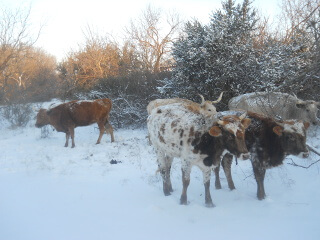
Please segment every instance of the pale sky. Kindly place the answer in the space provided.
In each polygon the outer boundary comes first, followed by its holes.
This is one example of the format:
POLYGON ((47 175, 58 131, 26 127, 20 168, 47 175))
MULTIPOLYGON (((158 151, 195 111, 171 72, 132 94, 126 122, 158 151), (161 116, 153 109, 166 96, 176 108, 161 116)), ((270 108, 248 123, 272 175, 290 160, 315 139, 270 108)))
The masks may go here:
MULTIPOLYGON (((209 17, 212 12, 221 6, 221 0, 124 0, 29 0, 0 0, 0 8, 9 8, 22 7, 27 8, 31 5, 31 17, 33 29, 38 29, 41 24, 44 25, 39 39, 35 45, 41 47, 49 53, 56 56, 59 61, 69 52, 78 48, 78 44, 82 43, 84 39, 84 31, 88 25, 92 27, 102 35, 105 33, 109 33, 118 38, 122 38, 124 27, 129 25, 130 19, 138 17, 141 12, 150 4, 155 7, 159 7, 165 12, 171 10, 177 11, 183 19, 190 20, 194 17, 204 23, 209 22, 209 17)), ((253 4, 259 10, 266 16, 273 16, 279 7, 281 0, 255 0, 253 4)))

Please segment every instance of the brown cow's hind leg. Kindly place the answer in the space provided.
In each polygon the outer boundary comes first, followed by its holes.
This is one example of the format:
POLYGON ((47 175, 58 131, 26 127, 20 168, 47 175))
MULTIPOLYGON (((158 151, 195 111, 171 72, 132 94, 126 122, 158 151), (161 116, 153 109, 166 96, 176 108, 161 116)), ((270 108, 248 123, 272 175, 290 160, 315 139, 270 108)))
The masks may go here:
POLYGON ((66 133, 66 139, 65 146, 63 147, 68 147, 69 137, 70 137, 70 133, 66 133))
POLYGON ((114 142, 114 137, 113 128, 111 124, 110 124, 108 120, 107 120, 105 125, 106 131, 107 134, 108 132, 111 136, 111 142, 114 142))
POLYGON ((75 128, 71 127, 69 129, 71 137, 72 143, 72 148, 76 147, 75 146, 74 135, 74 129, 75 128))
POLYGON ((105 127, 103 123, 102 122, 98 122, 99 132, 99 136, 97 141, 96 144, 100 144, 101 140, 105 130, 105 127))

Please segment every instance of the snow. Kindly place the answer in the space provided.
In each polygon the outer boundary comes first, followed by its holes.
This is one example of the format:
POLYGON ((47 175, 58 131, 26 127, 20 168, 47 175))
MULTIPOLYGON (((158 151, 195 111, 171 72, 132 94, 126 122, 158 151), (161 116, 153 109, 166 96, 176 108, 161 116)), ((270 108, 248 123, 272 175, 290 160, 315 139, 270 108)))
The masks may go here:
MULTIPOLYGON (((201 170, 193 167, 188 194, 189 205, 185 206, 178 205, 182 188, 180 164, 179 160, 174 160, 172 172, 172 182, 174 191, 171 196, 165 197, 162 191, 162 181, 157 166, 153 147, 148 145, 146 129, 115 129, 115 142, 110 144, 110 135, 104 135, 100 145, 95 144, 99 131, 95 125, 76 128, 75 133, 76 148, 64 148, 65 135, 52 130, 48 138, 40 138, 40 129, 35 128, 33 122, 24 128, 11 130, 5 122, 0 120, 0 240, 27 240, 138 239, 150 239, 154 240, 173 239, 193 240, 198 239, 291 239, 320 239, 319 221, 320 217, 320 166, 319 162, 306 169, 289 165, 291 160, 300 165, 307 166, 320 158, 312 152, 307 160, 289 156, 283 166, 267 170, 265 182, 267 198, 260 202, 256 197, 256 183, 252 174, 250 161, 240 161, 232 166, 233 178, 237 189, 233 191, 228 190, 226 178, 221 172, 223 190, 214 190, 214 173, 211 178, 211 192, 215 208, 206 208, 204 202, 204 189, 201 170), (110 164, 110 160, 116 160, 119 164, 110 164)), ((319 150, 320 142, 319 134, 314 134, 307 141, 319 150)))

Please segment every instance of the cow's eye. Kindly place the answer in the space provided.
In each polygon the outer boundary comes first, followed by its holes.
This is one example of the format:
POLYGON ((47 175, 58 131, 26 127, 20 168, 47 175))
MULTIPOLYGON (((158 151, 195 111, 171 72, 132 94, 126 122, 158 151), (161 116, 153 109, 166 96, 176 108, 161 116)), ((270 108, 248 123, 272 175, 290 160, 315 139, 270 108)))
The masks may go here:
POLYGON ((293 141, 294 139, 295 138, 291 135, 289 135, 285 138, 289 141, 293 141))

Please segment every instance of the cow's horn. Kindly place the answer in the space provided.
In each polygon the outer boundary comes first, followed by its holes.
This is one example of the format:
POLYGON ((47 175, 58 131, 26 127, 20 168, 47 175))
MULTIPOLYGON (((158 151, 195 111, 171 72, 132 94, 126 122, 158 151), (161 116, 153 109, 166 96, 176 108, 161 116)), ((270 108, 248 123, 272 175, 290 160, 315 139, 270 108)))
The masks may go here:
POLYGON ((202 106, 205 102, 205 101, 204 97, 200 94, 198 95, 200 96, 202 101, 201 104, 202 106))
POLYGON ((222 98, 224 92, 222 91, 220 94, 219 98, 216 100, 211 102, 214 103, 212 104, 220 102, 222 98))

